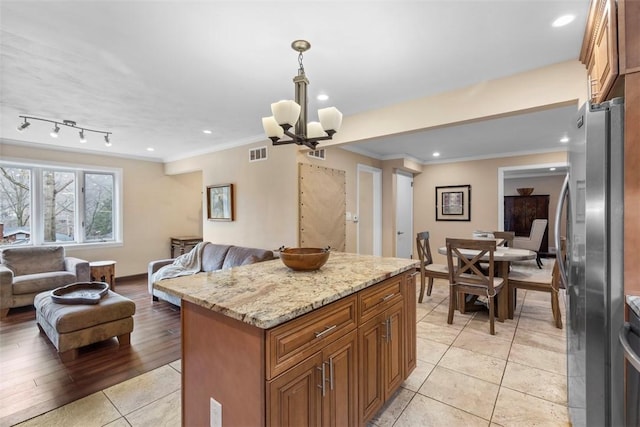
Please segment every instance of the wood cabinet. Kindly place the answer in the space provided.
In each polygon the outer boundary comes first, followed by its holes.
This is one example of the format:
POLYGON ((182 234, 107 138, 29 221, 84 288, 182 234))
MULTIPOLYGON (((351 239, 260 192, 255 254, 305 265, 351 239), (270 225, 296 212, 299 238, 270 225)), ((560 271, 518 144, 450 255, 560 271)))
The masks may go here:
POLYGON ((596 103, 609 99, 609 95, 618 76, 618 48, 617 25, 617 12, 615 0, 599 0, 592 3, 580 57, 581 61, 587 66, 589 86, 589 98, 596 103))
MULTIPOLYGON (((532 223, 534 219, 548 219, 549 215, 549 195, 533 195, 529 196, 504 196, 504 231, 514 231, 517 236, 529 236, 532 223)), ((547 226, 541 245, 539 252, 543 254, 548 253, 548 233, 549 227, 547 226)))
POLYGON ((184 425, 209 425, 210 398, 222 404, 223 425, 282 426, 364 426, 398 388, 416 366, 415 270, 413 269, 370 286, 270 329, 262 329, 183 300, 182 311, 183 379, 182 396, 184 425))
POLYGON ((357 341, 357 334, 355 330, 305 360, 268 383, 270 404, 269 413, 269 424, 273 426, 320 426, 357 425, 357 383, 356 379, 357 341))
POLYGON ((364 421, 369 419, 381 408, 383 404, 400 385, 405 378, 405 350, 406 340, 405 336, 406 320, 404 296, 402 290, 406 277, 397 277, 386 281, 383 285, 363 291, 359 295, 359 305, 361 309, 361 325, 358 332, 359 338, 360 365, 359 369, 360 385, 360 418, 364 421))

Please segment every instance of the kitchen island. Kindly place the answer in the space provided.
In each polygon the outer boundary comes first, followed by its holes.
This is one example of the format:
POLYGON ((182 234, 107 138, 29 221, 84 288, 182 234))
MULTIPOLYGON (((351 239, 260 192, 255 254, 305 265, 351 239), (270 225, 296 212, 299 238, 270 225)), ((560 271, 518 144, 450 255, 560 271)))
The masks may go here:
POLYGON ((159 281, 154 286, 182 298, 182 425, 210 425, 211 412, 223 425, 236 426, 365 425, 416 366, 415 276, 418 263, 414 260, 368 256, 334 252, 320 270, 309 272, 294 272, 276 260, 208 273, 203 273, 159 281))

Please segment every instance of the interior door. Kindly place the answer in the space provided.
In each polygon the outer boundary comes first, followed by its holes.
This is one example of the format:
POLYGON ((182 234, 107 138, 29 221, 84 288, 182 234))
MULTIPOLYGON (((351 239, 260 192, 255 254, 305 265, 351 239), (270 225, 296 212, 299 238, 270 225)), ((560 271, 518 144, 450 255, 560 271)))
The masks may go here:
POLYGON ((358 164, 357 189, 357 246, 356 251, 360 254, 382 256, 382 197, 381 193, 382 183, 382 172, 380 169, 364 165, 358 164))
POLYGON ((411 174, 400 172, 396 172, 396 257, 401 258, 412 258, 413 240, 413 178, 411 174))

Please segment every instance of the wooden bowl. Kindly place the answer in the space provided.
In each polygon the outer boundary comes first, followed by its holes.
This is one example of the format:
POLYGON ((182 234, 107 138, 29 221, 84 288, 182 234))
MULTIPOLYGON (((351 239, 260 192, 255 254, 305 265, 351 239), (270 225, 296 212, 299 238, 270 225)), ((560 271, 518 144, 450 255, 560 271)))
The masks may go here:
POLYGON ((310 271, 317 270, 325 264, 329 257, 330 253, 328 250, 320 248, 285 248, 280 251, 280 258, 285 265, 295 271, 310 271))
POLYGON ((524 196, 528 196, 532 194, 534 190, 534 188, 517 188, 517 191, 519 195, 524 196))

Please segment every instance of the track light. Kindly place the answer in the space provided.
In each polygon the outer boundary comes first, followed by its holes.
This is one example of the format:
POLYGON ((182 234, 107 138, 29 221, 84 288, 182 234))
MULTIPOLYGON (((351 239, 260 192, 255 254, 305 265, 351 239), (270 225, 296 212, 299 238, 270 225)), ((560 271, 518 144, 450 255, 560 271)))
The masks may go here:
POLYGON ((17 128, 18 131, 21 132, 29 126, 30 126, 30 124, 25 117, 24 122, 24 123, 19 124, 17 128))
POLYGON ((71 120, 63 120, 62 122, 30 116, 19 115, 25 121, 17 126, 17 130, 21 132, 32 124, 27 120, 32 120, 48 122, 54 124, 54 127, 50 133, 51 137, 56 138, 59 136, 60 126, 67 126, 79 130, 80 143, 86 143, 87 139, 84 132, 92 132, 104 134, 105 141, 105 145, 110 147, 112 144, 109 139, 110 132, 86 128, 77 126, 76 122, 71 120))
POLYGON ((53 130, 51 131, 50 136, 54 138, 57 138, 59 133, 60 129, 58 125, 59 124, 55 124, 55 126, 53 130))

